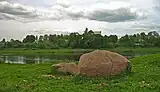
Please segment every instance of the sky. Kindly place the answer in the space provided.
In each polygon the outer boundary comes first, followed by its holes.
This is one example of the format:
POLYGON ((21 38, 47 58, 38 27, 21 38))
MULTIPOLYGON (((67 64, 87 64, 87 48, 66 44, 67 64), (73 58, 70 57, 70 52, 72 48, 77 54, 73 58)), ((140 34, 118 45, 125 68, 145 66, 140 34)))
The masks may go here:
POLYGON ((109 35, 113 34, 120 36, 127 34, 133 34, 141 32, 149 33, 147 32, 152 31, 156 31, 160 33, 160 0, 0 0, 0 39, 4 38, 9 39, 13 38, 14 39, 19 39, 19 40, 23 39, 26 35, 31 34, 37 35, 52 34, 62 34, 60 33, 66 34, 72 32, 77 32, 82 33, 86 27, 91 30, 98 31, 102 31, 102 35, 109 35))

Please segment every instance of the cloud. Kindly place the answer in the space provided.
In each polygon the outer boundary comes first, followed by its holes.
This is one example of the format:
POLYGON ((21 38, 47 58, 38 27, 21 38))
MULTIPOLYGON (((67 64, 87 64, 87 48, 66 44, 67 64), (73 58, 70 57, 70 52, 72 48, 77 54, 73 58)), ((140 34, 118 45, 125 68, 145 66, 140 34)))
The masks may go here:
POLYGON ((68 8, 70 6, 70 2, 67 0, 57 0, 57 4, 65 8, 68 8))
POLYGON ((85 19, 98 21, 111 22, 122 22, 138 20, 139 19, 144 18, 143 13, 143 12, 136 11, 136 9, 131 8, 129 4, 127 3, 122 2, 118 2, 106 4, 94 4, 90 7, 82 7, 71 5, 69 1, 65 0, 57 0, 57 4, 49 8, 37 8, 29 6, 16 3, 12 3, 5 1, 0 2, 0 12, 1 16, 0 19, 15 20, 23 22, 34 22, 48 20, 69 20, 67 19, 72 20, 85 19))
POLYGON ((131 9, 123 8, 119 8, 121 9, 111 10, 106 9, 100 10, 96 10, 90 13, 89 14, 87 17, 88 19, 93 20, 101 21, 112 22, 121 22, 135 20, 139 17, 138 16, 136 13, 133 13, 129 10, 131 9))
POLYGON ((37 28, 36 30, 32 30, 28 32, 39 35, 48 34, 60 34, 58 35, 63 34, 67 35, 71 33, 70 32, 66 32, 66 28, 65 31, 62 31, 62 29, 57 29, 56 31, 56 28, 53 32, 53 30, 43 29, 45 30, 40 29, 38 30, 37 28))
POLYGON ((158 5, 154 7, 153 8, 156 13, 160 13, 160 5, 158 5))
POLYGON ((146 16, 147 16, 146 12, 145 12, 141 10, 136 7, 132 7, 130 3, 125 2, 121 1, 114 1, 116 2, 107 3, 109 4, 104 4, 100 3, 92 5, 89 10, 88 13, 87 18, 91 20, 101 21, 108 22, 121 22, 132 21, 139 20, 147 18, 146 16))
POLYGON ((60 31, 67 32, 83 32, 86 27, 93 30, 101 30, 103 35, 104 34, 108 34, 106 35, 115 34, 121 36, 125 34, 139 33, 140 31, 148 32, 152 30, 160 30, 160 16, 159 18, 160 10, 160 0, 44 0, 6 0, 4 1, 0 0, 0 26, 1 24, 0 31, 0 39, 3 37, 10 38, 14 38, 19 39, 28 34, 43 34, 47 33, 50 34, 55 33, 60 31), (45 31, 41 30, 43 29, 47 30, 45 31), (153 7, 156 6, 158 7, 153 7), (33 31, 36 30, 38 31, 33 31))
POLYGON ((149 30, 154 30, 159 31, 160 29, 160 24, 140 24, 138 25, 132 25, 132 28, 140 29, 149 30))
POLYGON ((3 13, 0 13, 0 20, 15 20, 15 16, 3 13))
POLYGON ((58 6, 53 6, 52 9, 53 11, 57 11, 57 14, 62 15, 61 18, 64 19, 73 19, 71 20, 77 19, 81 19, 81 18, 85 19, 98 21, 111 22, 111 23, 114 22, 120 22, 131 21, 138 20, 146 18, 146 16, 144 12, 143 11, 139 11, 139 10, 135 8, 131 8, 129 4, 128 3, 124 4, 126 3, 119 3, 121 5, 118 5, 118 3, 110 3, 112 4, 99 4, 95 5, 95 4, 90 7, 84 7, 86 8, 81 7, 73 6, 68 7, 68 8, 60 6, 56 5, 58 6), (113 5, 116 5, 114 8, 113 5))
POLYGON ((16 3, 14 4, 4 1, 5 2, 0 2, 0 12, 3 13, 14 15, 24 18, 32 18, 37 17, 36 10, 34 8, 27 6, 26 6, 19 4, 16 3))

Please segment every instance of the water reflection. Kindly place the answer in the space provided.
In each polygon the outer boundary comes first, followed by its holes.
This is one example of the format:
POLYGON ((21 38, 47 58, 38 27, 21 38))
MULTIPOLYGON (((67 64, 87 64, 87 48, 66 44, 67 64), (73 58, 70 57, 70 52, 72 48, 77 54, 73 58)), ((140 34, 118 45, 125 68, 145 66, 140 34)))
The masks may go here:
POLYGON ((58 55, 54 56, 0 56, 0 62, 3 63, 11 63, 26 64, 33 64, 33 63, 37 64, 46 62, 50 62, 58 60, 78 60, 80 55, 58 55))
MULTIPOLYGON (((65 60, 63 61, 67 60, 71 60, 78 61, 80 57, 82 54, 83 53, 79 54, 76 53, 76 54, 59 55, 45 56, 0 56, 0 63, 10 63, 25 64, 34 64, 32 63, 37 64, 47 62, 53 62, 59 60, 65 60)), ((146 55, 143 53, 144 54, 140 53, 136 53, 138 54, 132 53, 121 53, 121 54, 129 59, 134 57, 139 56, 146 55)))

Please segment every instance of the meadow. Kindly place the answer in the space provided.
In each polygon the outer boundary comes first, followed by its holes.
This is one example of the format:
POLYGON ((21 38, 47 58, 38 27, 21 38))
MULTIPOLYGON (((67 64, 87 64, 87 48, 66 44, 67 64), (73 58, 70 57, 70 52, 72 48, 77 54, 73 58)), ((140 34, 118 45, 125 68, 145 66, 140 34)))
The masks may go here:
POLYGON ((97 77, 89 78, 84 76, 64 75, 59 75, 53 74, 53 76, 49 77, 44 77, 43 75, 51 74, 51 65, 58 62, 42 64, 0 64, 0 92, 160 92, 160 62, 160 54, 153 54, 151 55, 147 55, 130 59, 132 66, 132 72, 130 73, 124 73, 120 75, 116 76, 104 77, 97 77))

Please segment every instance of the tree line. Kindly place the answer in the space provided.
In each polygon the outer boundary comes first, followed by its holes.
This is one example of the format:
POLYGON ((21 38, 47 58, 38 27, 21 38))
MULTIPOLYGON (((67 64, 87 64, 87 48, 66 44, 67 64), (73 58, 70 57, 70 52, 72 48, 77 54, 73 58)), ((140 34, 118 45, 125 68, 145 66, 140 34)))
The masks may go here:
POLYGON ((47 35, 47 34, 39 36, 31 35, 27 35, 22 41, 18 40, 11 39, 10 41, 6 41, 4 38, 1 42, 0 40, 0 48, 29 48, 48 49, 52 49, 67 48, 71 48, 76 49, 74 48, 92 49, 107 48, 126 47, 134 47, 132 48, 141 47, 160 47, 160 36, 156 31, 152 31, 147 34, 143 32, 132 35, 127 35, 127 34, 119 38, 118 37, 117 35, 108 35, 110 36, 105 35, 103 36, 99 33, 95 33, 94 31, 90 30, 89 31, 87 27, 83 33, 84 34, 80 34, 77 32, 70 33, 69 35, 65 35, 61 34, 62 35, 51 34, 47 35))

